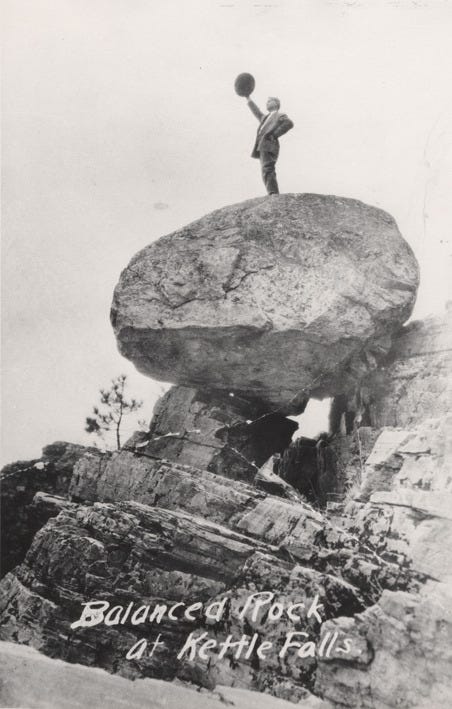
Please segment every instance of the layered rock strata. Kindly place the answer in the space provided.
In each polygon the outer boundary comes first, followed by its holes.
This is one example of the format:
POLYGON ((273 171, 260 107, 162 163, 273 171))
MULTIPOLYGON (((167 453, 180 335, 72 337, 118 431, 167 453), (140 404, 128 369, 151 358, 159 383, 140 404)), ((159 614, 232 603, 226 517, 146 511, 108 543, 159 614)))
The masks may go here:
MULTIPOLYGON (((232 681, 230 663, 234 656, 232 649, 222 660, 206 663, 201 660, 188 663, 177 657, 190 632, 204 628, 219 642, 232 632, 238 639, 252 630, 276 644, 268 660, 256 663, 257 655, 238 659, 236 676, 244 678, 241 685, 260 689, 267 685, 277 697, 285 687, 302 698, 304 687, 311 685, 316 662, 312 657, 304 661, 293 658, 282 671, 277 655, 292 624, 286 619, 269 625, 260 614, 259 620, 239 619, 238 612, 250 594, 271 588, 280 603, 305 602, 307 609, 317 594, 327 617, 341 612, 349 614, 363 607, 357 590, 350 584, 334 576, 304 567, 278 553, 275 546, 179 511, 170 511, 128 502, 115 505, 98 503, 91 507, 72 507, 63 511, 37 534, 24 564, 5 577, 2 587, 2 637, 28 643, 50 655, 101 667, 129 676, 151 676, 169 680, 179 676, 209 687, 232 681), (219 623, 210 628, 200 611, 195 623, 179 618, 175 621, 165 618, 158 626, 148 623, 138 626, 127 623, 113 626, 71 629, 70 625, 80 617, 83 603, 96 598, 125 609, 135 600, 135 610, 143 605, 206 603, 226 598, 235 610, 227 613, 219 623), (131 662, 125 655, 138 640, 154 641, 158 631, 166 642, 151 656, 145 654, 131 662)), ((313 637, 318 637, 318 622, 313 618, 305 627, 313 637)))
POLYGON ((448 303, 445 312, 419 321, 413 321, 404 327, 395 335, 391 349, 377 370, 363 378, 359 386, 337 400, 331 423, 333 430, 345 432, 347 416, 352 425, 355 420, 361 424, 371 426, 375 429, 390 427, 412 428, 426 419, 446 415, 452 411, 452 303, 448 303))
POLYGON ((320 661, 315 690, 337 707, 375 708, 384 709, 395 707, 423 709, 446 709, 450 706, 452 687, 450 672, 452 636, 452 595, 450 585, 429 582, 418 594, 384 591, 378 604, 351 618, 340 618, 326 623, 322 632, 336 632, 339 638, 346 636, 353 639, 356 655, 352 660, 334 654, 329 661, 320 661))
MULTIPOLYGON (((410 568, 424 579, 417 592, 384 590, 377 604, 352 617, 337 618, 323 625, 322 632, 334 632, 354 638, 354 646, 362 650, 355 656, 333 656, 319 661, 315 691, 338 707, 408 707, 444 709, 450 705, 452 686, 450 671, 452 631, 451 596, 452 561, 452 438, 451 395, 452 373, 451 344, 452 327, 450 306, 445 314, 410 324, 399 333, 383 366, 363 381, 356 394, 349 399, 345 409, 374 426, 355 430, 346 460, 346 477, 354 482, 353 495, 349 495, 342 521, 345 527, 381 558, 410 568), (376 440, 370 453, 362 454, 371 438, 376 440)), ((345 450, 343 437, 337 437, 338 451, 345 450)))
POLYGON ((329 437, 325 434, 321 434, 317 439, 311 439, 303 436, 299 437, 286 448, 282 456, 276 458, 274 466, 275 472, 285 481, 302 494, 304 498, 318 506, 325 507, 329 493, 340 494, 345 490, 338 473, 338 462, 334 447, 330 445, 329 437))
POLYGON ((339 636, 353 637, 355 647, 364 651, 354 656, 332 656, 326 661, 320 660, 316 678, 316 691, 333 702, 334 706, 361 707, 422 707, 426 709, 448 707, 452 693, 450 670, 450 650, 452 638, 451 588, 452 556, 452 504, 451 447, 452 421, 450 417, 428 420, 411 430, 383 429, 367 462, 363 488, 370 500, 365 504, 351 501, 348 506, 348 527, 368 549, 372 549, 379 557, 400 565, 407 565, 425 580, 417 592, 384 591, 378 603, 352 618, 338 618, 325 624, 321 632, 337 632, 339 636))
POLYGON ((72 499, 82 502, 107 502, 128 500, 169 510, 182 510, 187 513, 225 526, 237 532, 276 546, 292 558, 319 570, 338 575, 364 590, 364 597, 368 602, 375 598, 372 591, 373 581, 377 574, 387 588, 407 588, 412 578, 407 568, 381 561, 377 555, 360 544, 356 536, 332 525, 325 516, 300 499, 283 499, 270 495, 254 486, 196 469, 123 451, 111 459, 110 465, 102 470, 88 455, 76 467, 71 488, 72 499))
POLYGON ((5 466, 0 473, 1 495, 1 569, 2 576, 22 561, 36 532, 47 520, 43 508, 37 516, 33 501, 35 494, 39 491, 61 496, 67 494, 69 487, 74 465, 87 451, 87 447, 64 442, 56 442, 45 447, 40 458, 27 461, 21 461, 5 466))
POLYGON ((407 568, 383 560, 360 544, 355 536, 330 525, 324 517, 308 505, 271 496, 247 484, 203 471, 124 451, 110 459, 117 462, 116 475, 110 466, 108 477, 94 454, 89 453, 77 466, 70 493, 80 502, 64 502, 41 495, 34 504, 59 507, 60 513, 38 532, 23 564, 5 577, 1 589, 1 638, 28 643, 50 655, 97 666, 128 676, 153 676, 171 680, 176 676, 208 687, 239 682, 241 686, 270 692, 276 697, 301 699, 306 689, 314 686, 317 656, 301 659, 290 655, 281 667, 278 656, 288 632, 295 628, 309 633, 313 643, 319 636, 321 623, 314 620, 296 626, 286 618, 270 624, 261 613, 255 622, 238 614, 251 592, 272 591, 279 603, 305 602, 306 609, 317 595, 322 605, 322 619, 352 614, 377 600, 380 587, 412 589, 419 583, 407 568), (81 604, 97 598, 121 606, 163 603, 207 603, 227 597, 231 610, 220 623, 210 626, 201 615, 195 624, 164 620, 157 628, 151 624, 71 629, 71 625, 81 614, 81 604), (267 661, 257 661, 256 652, 234 661, 232 651, 224 657, 213 651, 209 661, 176 658, 186 636, 192 631, 207 632, 220 643, 229 636, 256 635, 273 643, 274 649, 267 661), (141 637, 152 643, 157 630, 165 635, 165 647, 155 655, 130 662, 125 654, 141 637), (115 498, 115 503, 97 502, 90 506, 80 505, 81 499, 115 498))
POLYGON ((277 413, 265 414, 256 402, 249 401, 237 396, 226 396, 220 392, 214 392, 207 390, 199 391, 185 387, 174 386, 156 404, 148 434, 135 436, 126 444, 126 448, 157 458, 162 458, 184 464, 194 466, 236 479, 253 480, 258 469, 275 453, 281 454, 289 444, 299 424, 277 413))

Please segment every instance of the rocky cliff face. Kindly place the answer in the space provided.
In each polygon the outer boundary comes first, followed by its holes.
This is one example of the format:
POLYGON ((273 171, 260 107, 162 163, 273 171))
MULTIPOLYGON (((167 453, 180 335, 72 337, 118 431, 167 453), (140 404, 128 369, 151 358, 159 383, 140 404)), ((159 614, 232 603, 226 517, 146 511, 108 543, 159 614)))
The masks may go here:
POLYGON ((430 419, 413 430, 383 430, 367 462, 363 488, 369 495, 369 488, 375 490, 366 504, 349 502, 348 527, 369 550, 373 549, 378 556, 402 566, 408 564, 414 573, 421 574, 424 581, 415 593, 384 591, 375 605, 351 618, 339 618, 324 625, 323 632, 337 632, 340 638, 344 633, 356 640, 357 656, 336 656, 320 662, 316 678, 316 690, 336 706, 365 707, 446 707, 450 705, 452 686, 450 674, 450 650, 452 638, 451 587, 450 583, 452 564, 451 544, 452 540, 451 449, 452 421, 450 417, 439 419, 430 419))
POLYGON ((390 348, 391 335, 411 314, 418 283, 418 268, 412 252, 400 234, 394 221, 387 213, 354 200, 328 196, 290 194, 256 199, 221 209, 156 242, 136 255, 122 274, 114 295, 111 316, 121 354, 131 359, 139 370, 148 376, 198 389, 206 388, 239 393, 266 403, 267 411, 277 408, 283 413, 298 413, 307 396, 324 396, 338 393, 371 369, 390 348))
MULTIPOLYGON (((257 619, 240 618, 240 612, 251 593, 271 590, 278 604, 304 603, 307 609, 317 595, 325 619, 362 610, 378 598, 378 587, 411 589, 417 586, 416 576, 366 550, 353 534, 335 528, 319 513, 303 503, 279 499, 242 483, 212 474, 123 452, 116 457, 123 458, 121 474, 110 481, 109 494, 117 499, 115 503, 97 502, 90 506, 69 502, 36 536, 23 564, 6 576, 1 587, 0 606, 2 614, 1 637, 27 643, 49 655, 104 668, 128 676, 152 676, 170 680, 177 676, 211 688, 218 684, 236 683, 255 690, 266 689, 278 697, 301 700, 314 685, 317 662, 316 657, 288 657, 282 668, 278 658, 286 636, 295 626, 286 616, 271 624, 262 612, 257 619), (200 603, 201 608, 194 623, 164 619, 158 627, 151 624, 134 626, 130 621, 109 627, 71 629, 71 624, 79 618, 82 604, 96 598, 117 606, 140 605, 200 603), (255 633, 275 645, 267 660, 259 660, 256 652, 235 661, 232 649, 223 657, 215 650, 208 659, 176 658, 188 634, 195 629, 197 633, 209 631, 219 644, 231 634, 238 638, 255 633), (156 655, 129 662, 125 653, 140 639, 155 640, 156 629, 165 635, 165 645, 156 655), (226 598, 229 610, 218 624, 209 625, 203 614, 208 603, 226 598)), ((313 641, 319 637, 320 624, 314 617, 305 626, 313 641)), ((83 461, 78 465, 77 496, 83 497, 83 461)), ((87 491, 92 500, 94 486, 90 482, 87 491)), ((97 496, 102 497, 102 486, 97 487, 97 496)))
POLYGON ((194 466, 236 479, 253 480, 258 469, 275 453, 281 454, 289 444, 299 424, 278 413, 266 413, 262 406, 237 396, 227 396, 207 390, 199 391, 185 387, 174 386, 157 402, 148 435, 136 437, 127 443, 128 447, 156 457, 194 466))
POLYGON ((354 437, 365 431, 365 438, 376 437, 375 444, 369 455, 362 458, 359 465, 349 456, 350 474, 355 480, 355 499, 348 502, 343 519, 345 526, 380 557, 401 565, 408 564, 414 573, 421 574, 424 579, 416 593, 384 591, 377 604, 351 618, 339 618, 324 625, 323 632, 347 633, 355 638, 357 647, 366 648, 368 654, 320 660, 316 678, 316 690, 336 706, 369 707, 401 707, 444 708, 450 705, 452 686, 450 678, 450 649, 452 637, 451 590, 452 494, 452 438, 451 397, 452 363, 450 355, 451 313, 449 308, 445 315, 414 323, 401 331, 383 367, 362 384, 371 423, 377 428, 356 429, 354 437))
POLYGON ((57 442, 44 448, 41 458, 28 461, 21 461, 5 466, 0 474, 1 492, 1 574, 3 575, 22 562, 36 532, 48 519, 42 506, 37 510, 33 504, 33 498, 38 491, 59 495, 67 495, 74 465, 87 451, 86 447, 63 442, 57 442))
MULTIPOLYGON (((27 554, 0 584, 0 639, 31 646, 51 657, 104 669, 121 677, 97 679, 112 695, 124 691, 127 678, 160 678, 164 706, 171 706, 180 683, 204 688, 200 697, 252 707, 256 695, 273 708, 285 699, 305 707, 435 708, 449 707, 452 687, 448 666, 452 631, 450 584, 452 536, 452 489, 448 379, 450 375, 449 324, 437 318, 399 328, 412 306, 417 280, 417 265, 388 214, 353 201, 310 195, 282 195, 220 210, 140 252, 123 274, 114 297, 113 318, 120 347, 144 371, 177 383, 157 405, 149 432, 136 434, 120 451, 111 455, 88 449, 71 458, 61 490, 37 485, 34 476, 24 478, 27 504, 37 521, 27 554), (308 396, 336 392, 329 438, 289 442, 297 425, 284 414, 304 409, 308 396), (326 503, 329 475, 346 498, 335 505, 313 507, 306 498, 321 469, 326 503), (83 605, 97 599, 108 605, 109 622, 74 627, 83 605), (273 593, 272 600, 257 613, 243 612, 252 593, 273 593), (208 638, 209 652, 179 654, 189 634, 195 643, 208 638), (133 612, 148 613, 157 606, 165 608, 160 622, 134 622, 133 612), (160 632, 165 640, 155 651, 126 655, 140 640, 150 647, 160 632), (283 647, 292 631, 304 640, 284 654, 283 647), (213 619, 207 611, 212 603, 224 604, 224 613, 213 619), (293 603, 304 604, 300 619, 285 612, 293 603), (246 653, 227 644, 244 638, 246 653), (173 618, 166 611, 175 605, 180 610, 173 618), (192 618, 183 611, 195 602, 192 618), (269 459, 278 452, 279 466, 269 459)), ((11 696, 20 696, 17 665, 7 645, 4 659, 13 676, 6 684, 11 696)), ((32 678, 34 663, 51 673, 48 659, 26 656, 32 678)), ((76 668, 88 694, 93 670, 76 668)), ((135 681, 132 692, 139 707, 142 689, 135 681)))
POLYGON ((339 419, 341 415, 349 417, 351 421, 356 420, 377 429, 386 426, 406 428, 416 426, 427 418, 447 415, 452 409, 452 384, 451 380, 452 362, 452 303, 448 303, 444 314, 431 316, 423 321, 413 321, 399 331, 393 339, 392 347, 377 370, 362 379, 358 387, 354 387, 346 396, 341 397, 336 401, 334 426, 339 427, 339 419))

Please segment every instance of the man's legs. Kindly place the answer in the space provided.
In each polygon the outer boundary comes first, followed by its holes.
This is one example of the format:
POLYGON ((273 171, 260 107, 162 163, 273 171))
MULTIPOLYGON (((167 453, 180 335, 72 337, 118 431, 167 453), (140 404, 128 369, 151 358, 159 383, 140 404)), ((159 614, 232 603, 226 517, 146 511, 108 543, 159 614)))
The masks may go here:
POLYGON ((268 194, 279 194, 278 186, 275 169, 277 157, 272 153, 261 151, 260 154, 260 158, 263 180, 268 194))

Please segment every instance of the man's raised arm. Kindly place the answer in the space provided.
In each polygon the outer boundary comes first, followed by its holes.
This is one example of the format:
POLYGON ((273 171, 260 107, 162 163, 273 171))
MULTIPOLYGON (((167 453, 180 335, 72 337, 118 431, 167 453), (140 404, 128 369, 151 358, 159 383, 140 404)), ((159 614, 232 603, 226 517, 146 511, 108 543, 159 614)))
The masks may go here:
POLYGON ((264 115, 255 103, 248 97, 247 98, 247 103, 250 109, 255 116, 260 122, 264 116, 264 115))

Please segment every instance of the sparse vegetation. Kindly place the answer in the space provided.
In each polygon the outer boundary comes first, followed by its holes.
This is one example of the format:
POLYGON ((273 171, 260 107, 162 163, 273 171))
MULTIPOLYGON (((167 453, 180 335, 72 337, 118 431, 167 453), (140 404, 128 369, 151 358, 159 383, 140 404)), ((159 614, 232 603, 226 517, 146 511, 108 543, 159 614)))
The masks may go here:
POLYGON ((117 449, 119 450, 121 446, 121 427, 123 423, 124 417, 129 415, 139 410, 144 402, 133 398, 127 400, 125 391, 127 379, 126 375, 122 374, 112 379, 110 389, 100 389, 100 404, 93 407, 93 415, 86 417, 85 424, 85 431, 96 435, 103 439, 110 431, 114 433, 117 449))

